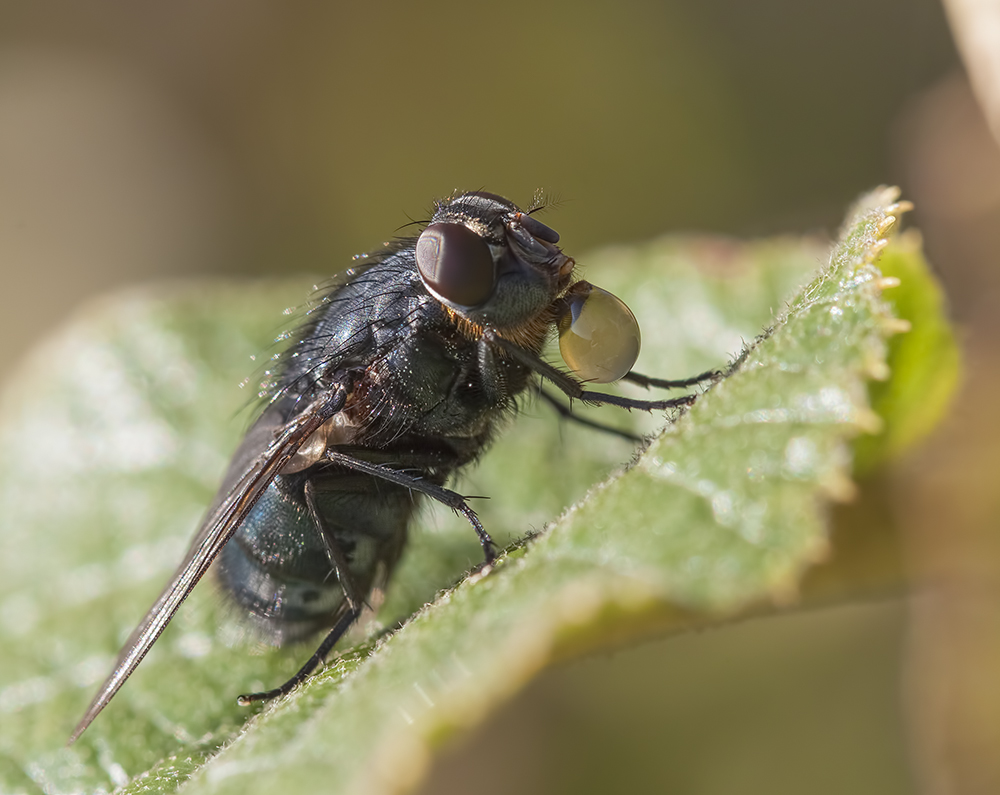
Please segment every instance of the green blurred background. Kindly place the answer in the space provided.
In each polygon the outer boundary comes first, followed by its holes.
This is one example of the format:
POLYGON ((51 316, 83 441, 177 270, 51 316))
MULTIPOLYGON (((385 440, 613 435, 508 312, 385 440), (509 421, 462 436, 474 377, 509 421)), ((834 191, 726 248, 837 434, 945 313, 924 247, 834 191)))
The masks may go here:
POLYGON ((961 71, 942 9, 935 0, 702 0, 522 3, 278 3, 253 0, 148 4, 40 0, 0 5, 0 320, 2 372, 7 374, 30 345, 87 298, 122 285, 194 275, 331 274, 456 188, 486 188, 527 204, 538 187, 558 203, 546 216, 572 253, 677 230, 743 235, 835 230, 850 200, 879 182, 901 184, 964 330, 969 377, 953 418, 930 445, 869 487, 889 495, 918 587, 864 604, 750 622, 703 635, 670 639, 549 671, 474 735, 455 739, 430 772, 425 792, 605 792, 612 788, 693 793, 996 792, 997 698, 988 661, 997 660, 996 485, 997 275, 1000 229, 1000 158, 961 71))

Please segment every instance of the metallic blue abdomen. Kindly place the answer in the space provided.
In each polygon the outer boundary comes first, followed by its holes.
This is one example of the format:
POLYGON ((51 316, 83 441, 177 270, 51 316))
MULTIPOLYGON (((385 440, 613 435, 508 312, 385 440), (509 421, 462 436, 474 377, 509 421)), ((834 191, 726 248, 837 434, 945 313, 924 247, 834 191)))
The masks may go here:
MULTIPOLYGON (((296 641, 333 624, 344 601, 344 590, 331 565, 323 540, 308 512, 303 492, 306 473, 277 477, 257 503, 248 517, 219 555, 219 581, 241 610, 246 611, 252 623, 273 643, 296 641)), ((367 477, 336 470, 318 475, 310 473, 318 509, 335 544, 346 560, 355 585, 364 598, 373 587, 381 565, 391 571, 405 542, 407 524, 414 507, 414 496, 406 489, 367 477)))

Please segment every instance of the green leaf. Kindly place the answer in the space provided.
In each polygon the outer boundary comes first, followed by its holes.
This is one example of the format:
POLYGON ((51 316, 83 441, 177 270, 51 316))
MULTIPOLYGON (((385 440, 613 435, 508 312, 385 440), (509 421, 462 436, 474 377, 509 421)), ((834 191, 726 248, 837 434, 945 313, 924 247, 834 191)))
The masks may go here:
POLYGON ((878 264, 884 276, 899 282, 886 296, 891 302, 893 313, 907 332, 890 339, 887 362, 892 375, 890 379, 871 382, 869 390, 872 406, 884 422, 883 434, 859 437, 855 445, 855 474, 867 474, 882 462, 896 458, 933 430, 945 413, 959 384, 959 348, 953 331, 947 320, 944 293, 932 276, 922 253, 920 234, 909 229, 883 253, 878 264))
MULTIPOLYGON (((0 575, 0 790, 108 791, 133 779, 126 792, 233 792, 400 791, 419 778, 435 741, 476 722, 555 658, 649 634, 702 625, 796 601, 807 569, 830 552, 825 504, 851 496, 851 444, 860 434, 889 429, 863 448, 866 462, 886 460, 928 429, 945 407, 957 364, 936 289, 912 240, 886 253, 903 282, 912 332, 904 335, 881 291, 888 285, 876 268, 895 195, 882 189, 857 206, 826 268, 813 277, 826 248, 813 240, 779 240, 748 244, 716 239, 671 239, 603 252, 584 262, 587 278, 625 298, 643 325, 642 372, 673 378, 723 365, 728 375, 660 434, 624 473, 633 447, 617 438, 553 420, 542 403, 532 403, 481 465, 465 474, 457 489, 493 497, 475 505, 494 537, 513 541, 542 530, 533 540, 515 544, 494 569, 441 593, 480 560, 473 532, 454 517, 428 506, 376 619, 363 622, 335 660, 288 697, 252 713, 235 705, 236 694, 276 684, 295 671, 311 648, 266 649, 247 638, 209 586, 201 585, 112 704, 71 749, 64 742, 127 635, 173 569, 251 415, 234 385, 254 369, 248 358, 275 336, 280 308, 304 295, 303 285, 203 286, 121 294, 95 306, 37 349, 1 399, 0 505, 5 518, 0 575), (912 394, 933 385, 931 405, 912 394)), ((603 408, 586 416, 652 434, 665 420, 603 408)), ((849 573, 832 579, 842 599, 858 584, 849 573)))

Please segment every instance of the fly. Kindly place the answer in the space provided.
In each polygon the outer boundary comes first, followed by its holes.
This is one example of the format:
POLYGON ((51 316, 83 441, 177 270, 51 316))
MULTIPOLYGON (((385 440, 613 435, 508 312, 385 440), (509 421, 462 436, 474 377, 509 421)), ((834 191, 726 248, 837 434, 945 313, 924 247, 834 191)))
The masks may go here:
MULTIPOLYGON (((312 673, 359 616, 368 593, 386 583, 403 550, 417 494, 425 495, 464 515, 476 533, 488 565, 496 556, 495 544, 463 496, 445 487, 449 478, 485 451, 534 379, 546 379, 571 400, 650 411, 691 405, 694 395, 648 402, 591 390, 584 385, 622 380, 660 388, 683 388, 719 377, 715 370, 680 382, 649 378, 630 370, 639 353, 639 328, 628 306, 610 293, 574 277, 575 262, 558 248, 559 234, 506 199, 486 192, 469 192, 438 203, 432 219, 417 237, 397 241, 344 275, 324 297, 282 359, 267 405, 234 455, 216 499, 176 573, 126 643, 115 666, 71 736, 73 742, 111 700, 157 640, 187 596, 214 563, 222 587, 252 624, 274 643, 299 641, 326 629, 324 641, 293 678, 271 691, 240 696, 242 705, 286 694, 312 673), (553 329, 558 331, 561 353, 570 373, 544 362, 540 354, 553 329)), ((540 394, 563 415, 592 426, 552 394, 540 394)))

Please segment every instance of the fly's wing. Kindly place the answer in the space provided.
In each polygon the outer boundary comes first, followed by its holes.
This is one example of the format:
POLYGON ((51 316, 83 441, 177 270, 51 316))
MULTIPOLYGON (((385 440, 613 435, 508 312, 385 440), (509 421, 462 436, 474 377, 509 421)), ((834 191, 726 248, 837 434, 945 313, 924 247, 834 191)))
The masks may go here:
POLYGON ((324 423, 342 409, 346 400, 346 389, 339 387, 323 394, 283 427, 268 448, 252 461, 224 498, 206 519, 192 543, 184 560, 165 589, 127 641, 112 672, 102 686, 69 739, 72 744, 110 701, 139 664, 171 620, 180 606, 273 480, 309 437, 324 423))

